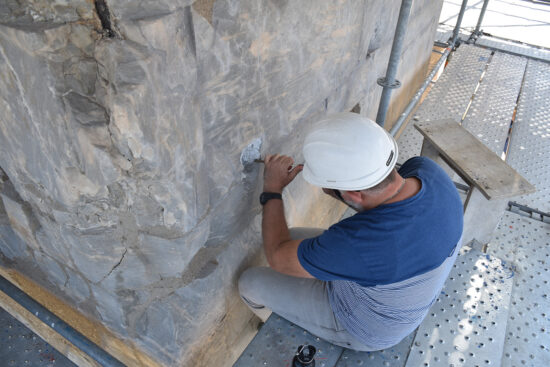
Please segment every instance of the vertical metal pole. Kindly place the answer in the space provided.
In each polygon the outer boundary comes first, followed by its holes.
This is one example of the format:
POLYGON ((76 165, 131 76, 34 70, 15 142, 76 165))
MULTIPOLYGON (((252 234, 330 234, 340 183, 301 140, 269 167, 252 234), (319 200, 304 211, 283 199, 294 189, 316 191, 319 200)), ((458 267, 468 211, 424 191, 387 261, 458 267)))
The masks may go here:
POLYGON ((458 16, 456 25, 453 31, 453 37, 451 43, 452 44, 456 44, 456 43, 458 39, 460 28, 463 18, 467 4, 468 0, 463 0, 460 11, 458 16))
POLYGON ((412 0, 402 0, 401 6, 397 23, 388 65, 385 78, 378 78, 378 84, 384 87, 383 88, 376 120, 379 125, 383 127, 384 125, 391 95, 392 89, 400 87, 400 82, 395 79, 401 55, 402 48, 411 8, 412 4, 412 0))
POLYGON ((480 30, 485 13, 486 12, 489 0, 484 0, 484 2, 480 13, 476 27, 474 33, 476 36, 480 34, 480 30))
POLYGON ((452 49, 454 45, 449 45, 436 64, 429 75, 425 80, 422 85, 405 108, 390 130, 390 134, 395 137, 395 136, 410 114, 433 79, 435 75, 446 60, 452 49))

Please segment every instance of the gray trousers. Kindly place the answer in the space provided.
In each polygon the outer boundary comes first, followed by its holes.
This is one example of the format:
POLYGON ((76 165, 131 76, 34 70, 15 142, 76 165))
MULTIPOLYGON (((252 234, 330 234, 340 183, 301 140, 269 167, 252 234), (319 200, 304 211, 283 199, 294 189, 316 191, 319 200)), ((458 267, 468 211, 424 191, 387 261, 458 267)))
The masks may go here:
MULTIPOLYGON (((246 270, 239 279, 239 291, 242 298, 252 311, 265 322, 272 311, 293 323, 305 329, 311 333, 336 345, 360 351, 372 351, 377 349, 362 344, 344 329, 335 317, 329 302, 327 288, 327 282, 316 279, 294 277, 279 273, 268 267, 257 267, 246 270)), ((302 239, 314 237, 320 235, 324 230, 316 228, 291 228, 291 239, 302 239)))

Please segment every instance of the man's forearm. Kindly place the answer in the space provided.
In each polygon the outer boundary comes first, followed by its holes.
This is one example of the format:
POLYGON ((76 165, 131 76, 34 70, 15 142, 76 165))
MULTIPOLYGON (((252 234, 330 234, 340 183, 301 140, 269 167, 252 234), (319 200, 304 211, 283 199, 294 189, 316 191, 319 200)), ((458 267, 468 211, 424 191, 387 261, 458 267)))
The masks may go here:
POLYGON ((267 202, 263 207, 262 228, 262 234, 265 253, 269 263, 271 264, 273 259, 273 255, 282 243, 290 240, 290 235, 284 214, 284 208, 282 200, 272 199, 267 202))

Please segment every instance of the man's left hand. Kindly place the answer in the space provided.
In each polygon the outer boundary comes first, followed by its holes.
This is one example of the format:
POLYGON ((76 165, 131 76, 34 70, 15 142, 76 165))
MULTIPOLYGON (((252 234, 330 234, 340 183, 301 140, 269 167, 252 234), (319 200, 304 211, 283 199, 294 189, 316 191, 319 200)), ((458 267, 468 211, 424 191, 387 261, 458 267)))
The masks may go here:
POLYGON ((282 193, 282 190, 304 169, 302 164, 293 167, 294 162, 292 158, 288 156, 275 154, 276 155, 267 155, 264 160, 265 165, 264 172, 264 185, 263 192, 269 192, 282 193))

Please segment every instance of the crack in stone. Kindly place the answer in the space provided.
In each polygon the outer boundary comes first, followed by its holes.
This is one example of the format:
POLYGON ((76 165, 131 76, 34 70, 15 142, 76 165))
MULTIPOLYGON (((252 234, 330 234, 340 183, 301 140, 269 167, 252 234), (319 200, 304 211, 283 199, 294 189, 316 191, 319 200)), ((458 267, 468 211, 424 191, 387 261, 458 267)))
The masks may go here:
POLYGON ((108 274, 105 275, 99 283, 104 280, 111 275, 114 270, 121 264, 128 250, 126 247, 122 255, 120 260, 119 260, 117 264, 115 264, 111 270, 110 270, 108 274))

